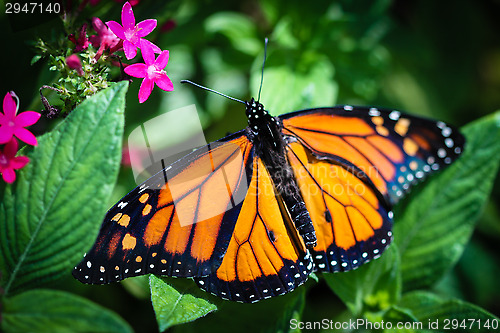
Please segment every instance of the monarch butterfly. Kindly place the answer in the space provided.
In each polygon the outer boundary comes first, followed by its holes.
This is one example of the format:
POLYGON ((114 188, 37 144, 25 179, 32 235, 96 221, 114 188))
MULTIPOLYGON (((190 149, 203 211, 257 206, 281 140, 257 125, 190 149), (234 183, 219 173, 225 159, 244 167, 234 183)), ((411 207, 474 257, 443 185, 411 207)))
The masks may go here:
POLYGON ((348 271, 379 257, 392 240, 393 206, 416 184, 432 173, 452 163, 462 152, 465 140, 458 130, 448 124, 401 113, 395 110, 346 105, 297 111, 276 117, 271 116, 259 101, 252 100, 245 102, 248 127, 193 152, 175 162, 130 192, 107 212, 95 244, 73 271, 73 275, 82 283, 103 284, 149 273, 179 277, 193 277, 200 288, 224 299, 242 302, 253 302, 290 292, 303 283, 314 270, 325 272, 348 271))

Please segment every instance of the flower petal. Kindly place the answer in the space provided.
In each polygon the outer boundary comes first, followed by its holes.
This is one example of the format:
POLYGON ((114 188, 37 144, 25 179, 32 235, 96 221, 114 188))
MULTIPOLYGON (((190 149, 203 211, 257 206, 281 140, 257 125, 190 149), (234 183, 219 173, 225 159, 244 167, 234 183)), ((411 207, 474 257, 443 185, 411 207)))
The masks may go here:
POLYGON ((170 79, 165 72, 161 72, 161 74, 159 74, 155 80, 156 85, 161 89, 165 91, 172 91, 174 90, 172 81, 170 79))
POLYGON ((14 170, 11 168, 7 168, 2 171, 2 176, 5 182, 9 183, 10 184, 14 182, 16 178, 16 176, 14 170))
POLYGON ((3 102, 3 111, 6 116, 10 119, 13 119, 16 113, 17 109, 16 103, 10 92, 8 92, 5 96, 3 102))
POLYGON ((36 138, 31 132, 24 128, 16 128, 14 131, 14 135, 22 141, 30 145, 36 146, 37 144, 37 140, 36 138))
POLYGON ((140 46, 143 58, 145 61, 146 65, 151 65, 155 63, 155 57, 154 52, 152 47, 152 43, 147 40, 143 39, 140 39, 140 46))
POLYGON ((123 43, 123 47, 125 55, 128 60, 132 59, 136 56, 137 52, 137 47, 133 44, 127 40, 124 40, 123 43))
POLYGON ((125 73, 133 77, 140 78, 145 78, 147 75, 147 65, 143 63, 136 63, 138 64, 133 64, 128 66, 124 68, 125 73))
POLYGON ((92 26, 94 29, 99 35, 104 34, 106 33, 108 29, 104 23, 97 17, 93 17, 91 21, 92 22, 92 26))
POLYGON ((147 19, 137 24, 136 31, 137 29, 137 35, 140 37, 144 37, 150 33, 156 28, 157 24, 157 20, 155 19, 147 19))
POLYGON ((161 52, 161 53, 158 57, 155 62, 155 67, 160 70, 164 69, 168 63, 169 57, 169 51, 167 50, 165 50, 161 52))
POLYGON ((10 165, 13 169, 20 169, 22 168, 30 161, 28 157, 24 156, 17 156, 11 160, 10 165))
POLYGON ((0 126, 0 144, 4 144, 10 141, 12 138, 14 134, 14 128, 9 126, 0 126))
POLYGON ((139 90, 138 99, 139 97, 139 102, 142 103, 146 101, 149 97, 151 93, 154 86, 154 82, 151 80, 147 78, 146 77, 143 81, 139 90))
POLYGON ((108 21, 106 23, 109 29, 119 38, 123 40, 125 39, 124 29, 118 22, 114 21, 108 21))
POLYGON ((154 44, 155 43, 149 42, 150 43, 154 53, 156 54, 160 54, 162 52, 161 48, 154 44))
POLYGON ((18 143, 16 139, 14 138, 8 142, 7 143, 5 146, 4 151, 4 156, 9 160, 13 159, 16 154, 18 150, 18 143))
POLYGON ((122 24, 125 29, 125 30, 129 30, 134 29, 135 25, 135 19, 133 11, 131 6, 129 2, 128 1, 123 5, 122 10, 121 16, 122 22, 122 24))
POLYGON ((40 113, 33 111, 26 111, 17 115, 16 119, 15 120, 16 126, 23 127, 25 127, 30 126, 34 124, 40 119, 41 115, 40 113))

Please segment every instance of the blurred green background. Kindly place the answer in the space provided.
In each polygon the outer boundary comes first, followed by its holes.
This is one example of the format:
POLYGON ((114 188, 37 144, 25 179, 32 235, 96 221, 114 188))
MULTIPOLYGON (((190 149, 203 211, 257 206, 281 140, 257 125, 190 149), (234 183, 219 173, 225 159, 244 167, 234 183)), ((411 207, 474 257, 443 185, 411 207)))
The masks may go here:
MULTIPOLYGON (((270 38, 261 101, 275 115, 303 108, 341 104, 370 105, 394 108, 446 121, 459 126, 500 109, 500 2, 494 0, 472 1, 459 0, 454 2, 405 0, 349 1, 293 1, 277 0, 255 1, 142 1, 134 7, 137 22, 149 18, 158 19, 158 28, 148 37, 163 49, 170 49, 170 59, 166 71, 174 83, 175 92, 167 93, 156 88, 147 102, 141 105, 136 101, 140 80, 135 80, 127 94, 126 135, 141 123, 161 113, 195 103, 210 142, 246 126, 246 119, 241 105, 193 87, 179 84, 180 79, 189 79, 240 99, 256 97, 258 92, 265 36, 270 38)), ((500 312, 498 277, 500 273, 500 186, 498 176, 493 192, 470 243, 459 262, 435 288, 435 292, 456 297, 478 305, 498 316, 500 312)), ((17 24, 12 16, 1 13, 0 18, 3 50, 0 54, 2 67, 1 94, 13 89, 21 100, 21 109, 42 110, 37 91, 41 85, 51 83, 54 78, 43 61, 30 66, 34 51, 30 44, 38 35, 49 39, 64 30, 57 18, 34 26, 17 24)), ((148 293, 139 280, 105 286, 84 286, 71 279, 69 272, 62 288, 76 292, 116 311, 132 325, 137 332, 157 331, 157 327, 148 293)), ((340 317, 345 310, 343 304, 322 281, 308 284, 307 300, 303 320, 317 320, 340 317)), ((103 1, 96 6, 87 5, 79 16, 82 23, 93 16, 106 20, 120 21, 121 3, 103 1)), ((110 206, 135 186, 130 167, 123 166, 110 206)), ((39 135, 53 126, 53 122, 42 120, 32 130, 39 135)))

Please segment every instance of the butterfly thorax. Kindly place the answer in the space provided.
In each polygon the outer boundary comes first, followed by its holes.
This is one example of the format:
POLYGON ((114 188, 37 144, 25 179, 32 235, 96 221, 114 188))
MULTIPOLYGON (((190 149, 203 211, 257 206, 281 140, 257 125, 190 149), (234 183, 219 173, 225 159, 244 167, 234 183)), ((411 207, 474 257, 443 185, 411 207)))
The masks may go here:
POLYGON ((264 106, 253 98, 249 101, 246 101, 246 114, 250 130, 253 135, 256 146, 263 146, 269 149, 270 148, 280 154, 284 153, 284 146, 279 124, 276 118, 270 115, 264 108, 264 106))

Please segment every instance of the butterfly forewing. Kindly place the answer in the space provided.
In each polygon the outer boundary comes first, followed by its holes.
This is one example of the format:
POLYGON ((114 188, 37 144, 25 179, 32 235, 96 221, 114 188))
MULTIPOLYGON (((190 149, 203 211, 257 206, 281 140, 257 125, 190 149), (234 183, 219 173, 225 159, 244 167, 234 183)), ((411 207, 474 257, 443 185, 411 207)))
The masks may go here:
POLYGON ((185 277, 207 275, 217 269, 227 248, 247 190, 251 170, 246 168, 250 159, 252 145, 242 133, 237 133, 222 141, 213 143, 205 148, 197 150, 154 176, 131 192, 108 211, 95 244, 82 261, 73 271, 75 277, 85 283, 106 283, 148 273, 185 277))
POLYGON ((443 122, 430 120, 405 114, 398 111, 364 107, 340 106, 339 107, 314 109, 294 112, 281 116, 284 128, 282 133, 295 137, 319 158, 328 158, 344 164, 348 167, 353 166, 361 171, 376 187, 390 205, 396 204, 409 190, 411 186, 424 179, 427 175, 452 163, 462 152, 465 140, 455 128, 443 122))

